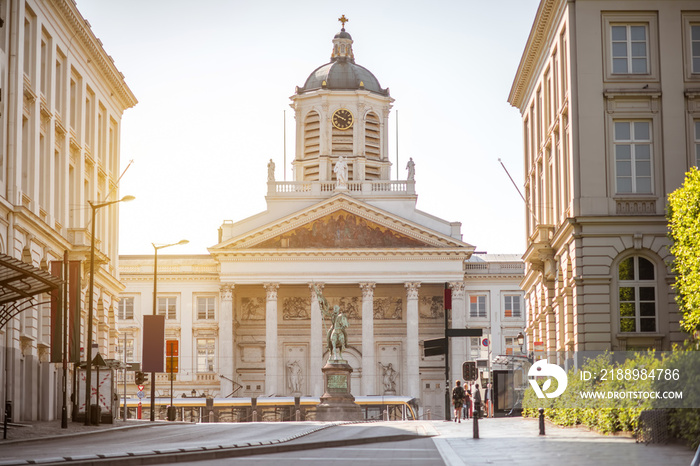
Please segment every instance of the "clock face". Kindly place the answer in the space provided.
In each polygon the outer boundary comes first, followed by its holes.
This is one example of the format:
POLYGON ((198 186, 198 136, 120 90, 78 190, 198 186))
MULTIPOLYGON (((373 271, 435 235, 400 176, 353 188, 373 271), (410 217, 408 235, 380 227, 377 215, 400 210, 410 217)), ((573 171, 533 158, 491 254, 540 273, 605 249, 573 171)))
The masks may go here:
POLYGON ((333 126, 341 130, 345 130, 350 128, 353 124, 354 119, 353 115, 349 110, 345 109, 337 109, 333 114, 332 118, 332 122, 333 126))

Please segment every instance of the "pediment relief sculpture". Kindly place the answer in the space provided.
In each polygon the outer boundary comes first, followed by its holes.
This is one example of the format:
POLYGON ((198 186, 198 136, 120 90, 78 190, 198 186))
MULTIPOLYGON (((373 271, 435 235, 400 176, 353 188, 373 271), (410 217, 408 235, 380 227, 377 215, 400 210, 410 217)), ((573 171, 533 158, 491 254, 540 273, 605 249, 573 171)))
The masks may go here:
POLYGON ((407 248, 430 247, 428 244, 344 210, 338 210, 290 231, 281 234, 256 245, 252 248, 388 248, 407 248))

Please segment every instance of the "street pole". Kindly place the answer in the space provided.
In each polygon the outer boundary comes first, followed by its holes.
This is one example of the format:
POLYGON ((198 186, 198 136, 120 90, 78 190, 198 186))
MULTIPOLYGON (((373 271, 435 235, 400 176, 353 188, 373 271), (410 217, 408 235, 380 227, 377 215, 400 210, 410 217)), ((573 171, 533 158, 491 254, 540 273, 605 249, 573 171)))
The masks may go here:
MULTIPOLYGON (((184 245, 189 243, 189 241, 184 239, 176 243, 175 243, 158 246, 154 243, 151 244, 154 248, 154 276, 153 280, 154 284, 153 293, 153 316, 157 315, 157 264, 158 250, 168 247, 178 245, 184 245)), ((155 388, 156 382, 155 378, 156 374, 155 372, 151 372, 151 404, 150 421, 155 421, 155 388)), ((171 385, 171 407, 172 405, 172 383, 171 385)), ((165 317, 167 321, 167 308, 165 311, 165 317)))
POLYGON ((171 340, 170 345, 170 401, 170 405, 169 420, 174 422, 174 416, 170 414, 171 411, 174 415, 175 409, 173 403, 173 343, 171 340))
POLYGON ((124 201, 124 202, 133 200, 134 196, 124 196, 122 199, 98 204, 93 204, 90 200, 88 203, 91 209, 91 236, 90 259, 90 274, 88 298, 88 323, 86 331, 87 360, 86 361, 86 382, 85 399, 86 411, 85 426, 90 425, 91 404, 91 388, 92 338, 93 316, 94 277, 95 269, 95 233, 96 213, 97 209, 110 205, 124 201))
MULTIPOLYGON (((152 315, 157 315, 157 265, 158 247, 154 245, 154 275, 153 306, 153 310, 152 315)), ((151 392, 150 397, 151 401, 150 406, 150 421, 153 422, 155 421, 155 391, 156 379, 155 381, 156 373, 151 371, 151 392)))
POLYGON ((68 251, 64 249, 63 272, 62 302, 63 314, 63 358, 62 365, 63 369, 62 384, 62 400, 61 423, 61 428, 68 428, 67 407, 67 376, 68 358, 67 354, 68 350, 67 340, 68 310, 69 309, 68 302, 68 251))
POLYGON ((123 417, 123 421, 126 422, 127 418, 127 394, 126 396, 127 388, 127 337, 125 333, 124 338, 124 384, 123 382, 124 388, 124 402, 123 417))
POLYGON ((88 201, 91 208, 91 237, 90 260, 90 274, 88 298, 88 323, 86 331, 86 368, 85 403, 85 420, 84 425, 90 426, 91 402, 91 395, 92 389, 91 385, 92 337, 93 315, 94 272, 95 252, 95 224, 97 207, 88 201))
POLYGON ((449 323, 448 314, 451 308, 451 295, 447 295, 451 292, 447 283, 445 283, 444 299, 445 309, 444 315, 445 333, 445 381, 446 379, 445 388, 445 420, 451 420, 451 406, 450 387, 451 389, 449 370, 449 339, 447 335, 449 323))

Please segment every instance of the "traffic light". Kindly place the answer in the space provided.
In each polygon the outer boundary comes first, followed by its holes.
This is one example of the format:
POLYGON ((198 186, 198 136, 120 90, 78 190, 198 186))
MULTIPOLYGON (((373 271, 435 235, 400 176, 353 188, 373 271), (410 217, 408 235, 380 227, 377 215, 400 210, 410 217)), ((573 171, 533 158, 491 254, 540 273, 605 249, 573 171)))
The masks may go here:
POLYGON ((463 371, 463 379, 466 381, 474 381, 478 379, 478 372, 477 367, 475 361, 468 361, 463 363, 462 369, 463 371))
POLYGON ((145 376, 144 372, 137 371, 135 374, 135 383, 138 385, 143 385, 145 381, 145 376))

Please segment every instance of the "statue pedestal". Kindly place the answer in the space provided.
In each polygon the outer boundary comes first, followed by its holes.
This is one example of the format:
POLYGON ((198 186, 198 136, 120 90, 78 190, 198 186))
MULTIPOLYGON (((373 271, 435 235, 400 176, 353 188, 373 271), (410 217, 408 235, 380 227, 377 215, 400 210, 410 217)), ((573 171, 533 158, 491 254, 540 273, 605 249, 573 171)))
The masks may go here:
POLYGON ((355 404, 354 397, 351 393, 351 374, 353 370, 344 360, 338 360, 334 361, 329 361, 322 369, 324 376, 324 393, 321 397, 321 402, 316 408, 316 420, 321 421, 354 421, 363 419, 362 411, 359 405, 355 404))

